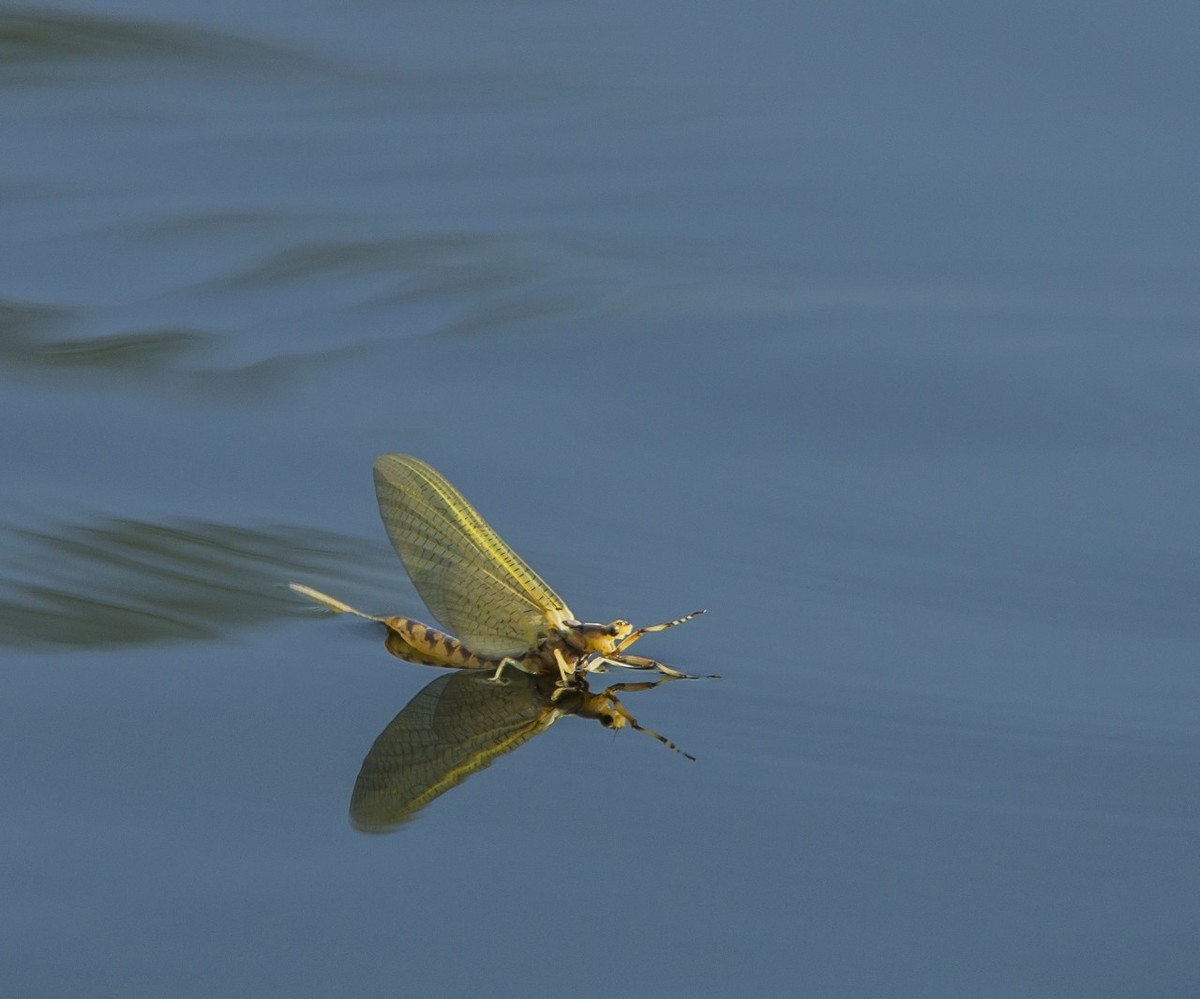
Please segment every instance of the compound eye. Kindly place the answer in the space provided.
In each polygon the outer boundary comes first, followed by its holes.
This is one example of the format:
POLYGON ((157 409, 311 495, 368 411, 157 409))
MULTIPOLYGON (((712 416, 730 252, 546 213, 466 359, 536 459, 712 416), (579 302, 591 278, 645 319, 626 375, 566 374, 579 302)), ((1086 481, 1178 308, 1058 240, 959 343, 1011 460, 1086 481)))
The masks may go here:
POLYGON ((606 728, 612 728, 614 721, 613 716, 609 714, 599 714, 597 717, 601 725, 606 728))

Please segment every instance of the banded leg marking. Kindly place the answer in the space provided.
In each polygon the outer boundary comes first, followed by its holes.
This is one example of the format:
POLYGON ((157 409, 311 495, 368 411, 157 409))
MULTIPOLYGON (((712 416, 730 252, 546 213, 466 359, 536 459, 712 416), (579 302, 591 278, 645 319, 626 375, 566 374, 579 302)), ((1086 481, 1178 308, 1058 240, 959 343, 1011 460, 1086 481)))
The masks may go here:
POLYGON ((633 644, 646 634, 665 630, 677 626, 705 613, 705 610, 699 610, 679 618, 663 623, 637 629, 620 642, 614 651, 618 654, 633 644))

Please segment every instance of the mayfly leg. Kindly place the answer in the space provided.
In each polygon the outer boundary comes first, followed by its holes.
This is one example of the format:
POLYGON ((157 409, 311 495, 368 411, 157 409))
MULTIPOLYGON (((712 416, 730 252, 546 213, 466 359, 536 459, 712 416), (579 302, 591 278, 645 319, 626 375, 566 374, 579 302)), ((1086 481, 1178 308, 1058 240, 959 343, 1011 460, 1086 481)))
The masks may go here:
POLYGON ((717 674, 703 675, 687 674, 663 663, 646 657, 621 654, 610 657, 596 657, 602 662, 617 666, 640 670, 656 670, 662 673, 665 677, 673 679, 715 679, 720 678, 717 674))
POLYGON ((488 682, 500 685, 506 685, 511 682, 503 677, 503 672, 506 667, 511 667, 522 671, 520 664, 516 658, 506 656, 499 660, 496 666, 494 673, 488 678, 488 682))
POLYGON ((705 613, 705 610, 699 610, 678 618, 664 623, 638 628, 619 643, 614 651, 619 653, 633 644, 647 633, 659 632, 681 624, 705 613))
POLYGON ((653 681, 629 682, 620 682, 609 685, 603 689, 603 694, 638 692, 653 689, 665 683, 669 683, 678 678, 664 674, 653 681))
POLYGON ((691 761, 696 762, 696 757, 680 748, 676 743, 659 733, 640 724, 634 716, 617 701, 613 697, 612 702, 613 708, 623 716, 627 724, 634 729, 651 737, 670 749, 691 761))

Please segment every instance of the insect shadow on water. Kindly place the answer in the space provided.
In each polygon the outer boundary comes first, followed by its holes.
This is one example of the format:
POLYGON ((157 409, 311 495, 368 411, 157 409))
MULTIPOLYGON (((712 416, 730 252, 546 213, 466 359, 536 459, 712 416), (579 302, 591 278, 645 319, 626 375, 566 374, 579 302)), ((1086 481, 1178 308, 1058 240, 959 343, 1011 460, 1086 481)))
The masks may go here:
POLYGON ((664 623, 635 629, 628 621, 619 619, 606 624, 577 621, 563 600, 506 544, 465 499, 440 473, 418 458, 390 453, 376 459, 374 466, 376 492, 385 529, 421 597, 444 632, 403 616, 378 616, 365 613, 306 585, 291 582, 290 588, 336 612, 353 614, 387 626, 387 649, 399 658, 426 665, 491 671, 491 680, 504 684, 507 666, 533 676, 554 675, 558 682, 554 698, 577 689, 587 673, 604 672, 608 665, 659 672, 669 678, 698 679, 660 662, 627 652, 644 635, 674 627, 702 614, 701 610, 664 623))
POLYGON ((389 833, 414 818, 425 806, 475 773, 489 766, 496 758, 519 747, 568 714, 592 719, 613 730, 627 726, 646 733, 690 760, 696 759, 665 737, 640 725, 616 697, 616 692, 649 689, 676 678, 664 676, 654 681, 613 685, 593 693, 582 676, 569 690, 558 686, 554 673, 536 675, 514 670, 504 685, 494 683, 481 671, 461 670, 440 676, 424 687, 378 736, 362 763, 350 803, 350 821, 361 832, 389 833))

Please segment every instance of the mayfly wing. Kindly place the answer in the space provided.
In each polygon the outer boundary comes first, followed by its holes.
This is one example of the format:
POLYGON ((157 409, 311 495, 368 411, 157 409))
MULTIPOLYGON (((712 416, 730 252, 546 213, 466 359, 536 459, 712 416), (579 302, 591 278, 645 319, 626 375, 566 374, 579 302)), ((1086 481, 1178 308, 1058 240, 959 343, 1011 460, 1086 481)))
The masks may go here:
POLYGON ((539 694, 533 678, 513 669, 505 686, 491 683, 477 671, 462 671, 439 677, 422 689, 377 738, 362 764, 351 800, 350 817, 354 827, 367 832, 385 832, 413 818, 417 812, 445 792, 550 726, 561 715, 539 694))
POLYGON ((548 628, 573 617, 561 598, 501 539, 465 499, 442 475, 425 463, 411 456, 391 454, 376 458, 374 469, 377 497, 385 529, 421 597, 437 621, 476 653, 495 656, 518 655, 533 648, 548 628))

